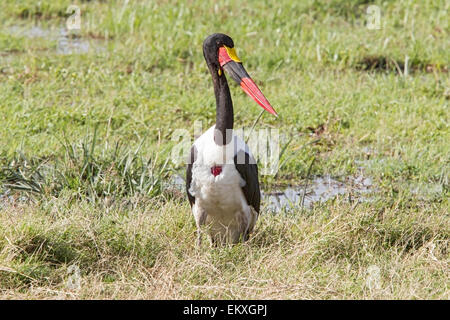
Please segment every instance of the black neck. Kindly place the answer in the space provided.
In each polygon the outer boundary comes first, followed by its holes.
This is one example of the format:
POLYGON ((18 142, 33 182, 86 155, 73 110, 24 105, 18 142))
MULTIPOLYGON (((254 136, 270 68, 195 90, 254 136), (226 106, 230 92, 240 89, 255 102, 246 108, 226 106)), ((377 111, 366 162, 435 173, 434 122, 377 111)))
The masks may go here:
POLYGON ((207 64, 212 76, 214 88, 214 92, 216 97, 216 121, 214 141, 218 145, 225 145, 231 142, 233 125, 233 106, 230 92, 226 78, 219 64, 218 53, 220 46, 227 46, 232 49, 234 46, 233 40, 227 35, 219 33, 214 33, 206 38, 203 43, 203 53, 207 64), (227 138, 227 130, 229 134, 227 138))
POLYGON ((216 100, 216 124, 215 129, 216 131, 214 140, 217 145, 226 145, 231 141, 234 118, 233 111, 233 106, 230 92, 228 84, 222 69, 220 77, 217 73, 213 73, 213 77, 214 89, 216 100))

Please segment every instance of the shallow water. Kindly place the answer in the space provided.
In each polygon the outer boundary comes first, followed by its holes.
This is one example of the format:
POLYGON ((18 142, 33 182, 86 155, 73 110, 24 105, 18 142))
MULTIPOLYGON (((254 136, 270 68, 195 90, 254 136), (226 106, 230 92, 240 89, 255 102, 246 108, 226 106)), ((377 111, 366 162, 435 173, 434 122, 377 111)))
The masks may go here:
MULTIPOLYGON (((374 190, 373 184, 370 178, 361 176, 355 177, 347 177, 341 181, 334 179, 329 176, 323 177, 316 177, 311 181, 309 181, 305 184, 296 185, 283 188, 275 188, 272 190, 262 190, 262 205, 267 211, 275 213, 304 207, 309 209, 313 207, 315 203, 324 202, 340 195, 351 194, 353 200, 362 201, 369 201, 367 195, 374 190)), ((185 180, 179 175, 173 175, 168 185, 184 192, 185 188, 185 180)))
POLYGON ((273 212, 289 211, 298 208, 306 208, 310 209, 317 203, 324 202, 332 199, 340 195, 351 195, 353 200, 362 201, 368 201, 365 195, 374 191, 371 179, 363 176, 353 177, 346 177, 343 181, 339 181, 329 176, 323 177, 316 177, 311 181, 295 186, 290 186, 285 188, 272 191, 263 191, 263 205, 265 205, 268 211, 273 212))
POLYGON ((0 210, 5 209, 10 206, 15 204, 14 203, 17 201, 26 201, 27 199, 28 198, 24 196, 16 197, 16 198, 12 195, 11 194, 9 190, 7 190, 3 193, 0 193, 0 210))
POLYGON ((96 52, 105 50, 105 48, 101 41, 92 39, 86 39, 68 31, 66 28, 62 27, 51 29, 45 28, 38 26, 28 27, 12 26, 7 29, 9 34, 16 36, 22 36, 33 39, 34 38, 41 38, 53 41, 57 41, 57 46, 56 53, 62 55, 81 54, 91 52, 96 52))

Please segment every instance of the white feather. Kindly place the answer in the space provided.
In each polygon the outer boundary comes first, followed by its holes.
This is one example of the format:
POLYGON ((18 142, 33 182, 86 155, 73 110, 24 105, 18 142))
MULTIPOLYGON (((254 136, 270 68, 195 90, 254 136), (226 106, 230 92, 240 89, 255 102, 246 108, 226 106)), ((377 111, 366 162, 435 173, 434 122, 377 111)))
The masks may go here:
MULTIPOLYGON (((210 224, 210 233, 213 238, 227 239, 233 242, 237 242, 242 234, 252 227, 256 219, 254 213, 246 200, 241 188, 246 185, 235 166, 234 157, 241 149, 251 155, 248 147, 243 140, 234 134, 231 142, 225 146, 218 146, 214 141, 214 125, 195 141, 194 145, 197 151, 197 156, 195 161, 192 166, 192 179, 189 191, 191 195, 195 197, 195 206, 193 206, 193 213, 196 218, 202 216, 201 212, 206 214, 205 222, 210 224), (222 172, 216 176, 212 175, 211 168, 215 166, 222 166, 222 172)), ((198 226, 202 224, 201 221, 196 221, 198 226)))

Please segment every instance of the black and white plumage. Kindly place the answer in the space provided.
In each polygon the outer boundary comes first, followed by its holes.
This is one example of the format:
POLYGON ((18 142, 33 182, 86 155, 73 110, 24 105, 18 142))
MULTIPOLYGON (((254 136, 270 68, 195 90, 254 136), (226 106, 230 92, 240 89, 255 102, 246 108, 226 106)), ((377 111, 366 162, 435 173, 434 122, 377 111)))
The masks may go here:
POLYGON ((224 34, 213 34, 204 41, 203 48, 204 56, 212 76, 216 101, 216 124, 209 129, 195 141, 192 147, 186 173, 186 184, 187 194, 197 226, 199 244, 201 237, 201 227, 206 224, 212 241, 216 243, 229 242, 234 243, 247 240, 256 223, 260 209, 260 190, 257 165, 248 147, 242 139, 233 133, 233 107, 230 92, 224 70, 262 107, 276 116, 275 111, 245 70, 235 52, 233 40, 224 34))

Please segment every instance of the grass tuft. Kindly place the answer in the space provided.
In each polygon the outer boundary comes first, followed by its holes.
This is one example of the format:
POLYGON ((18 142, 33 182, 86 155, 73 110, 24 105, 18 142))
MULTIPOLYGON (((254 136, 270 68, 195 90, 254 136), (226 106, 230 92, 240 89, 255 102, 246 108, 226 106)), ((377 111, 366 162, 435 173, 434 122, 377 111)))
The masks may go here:
POLYGON ((3 183, 4 188, 47 196, 57 197, 64 192, 68 192, 80 199, 87 199, 92 202, 105 201, 118 198, 134 197, 139 195, 155 197, 163 192, 163 182, 167 179, 169 172, 167 165, 168 159, 163 163, 158 162, 157 156, 145 160, 139 153, 140 147, 132 151, 127 149, 118 142, 112 146, 107 143, 100 146, 95 134, 77 145, 64 140, 63 145, 65 151, 63 159, 49 158, 45 159, 27 158, 23 153, 19 153, 8 163, 1 167, 0 174, 0 179, 3 183))

